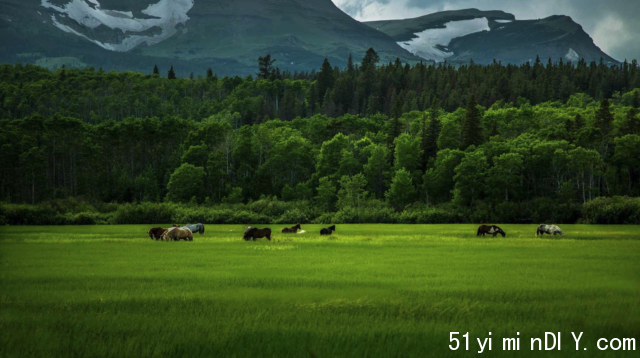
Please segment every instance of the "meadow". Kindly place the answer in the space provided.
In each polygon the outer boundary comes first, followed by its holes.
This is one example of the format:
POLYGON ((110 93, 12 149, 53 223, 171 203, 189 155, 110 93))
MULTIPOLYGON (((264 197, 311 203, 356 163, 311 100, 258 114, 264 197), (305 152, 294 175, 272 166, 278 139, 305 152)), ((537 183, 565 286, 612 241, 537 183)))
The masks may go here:
POLYGON ((596 346, 598 338, 640 338, 640 226, 562 226, 567 236, 535 238, 535 225, 501 225, 508 237, 475 237, 476 225, 339 225, 332 237, 319 237, 320 225, 303 225, 304 233, 285 236, 278 232, 283 225, 271 225, 277 232, 273 241, 243 242, 243 225, 208 225, 205 236, 196 235, 194 242, 155 242, 145 236, 150 225, 106 226, 0 227, 0 357, 191 357, 200 356, 275 357, 454 357, 478 355, 477 338, 493 337, 493 350, 483 355, 496 356, 568 357, 635 356, 634 352, 599 351, 596 346), (544 332, 562 332, 562 351, 531 352, 530 338, 544 337, 544 332), (449 332, 470 333, 470 350, 450 351, 449 332), (519 352, 502 351, 502 337, 516 337, 519 331, 522 344, 519 352), (571 332, 583 332, 580 351, 576 351, 571 332))

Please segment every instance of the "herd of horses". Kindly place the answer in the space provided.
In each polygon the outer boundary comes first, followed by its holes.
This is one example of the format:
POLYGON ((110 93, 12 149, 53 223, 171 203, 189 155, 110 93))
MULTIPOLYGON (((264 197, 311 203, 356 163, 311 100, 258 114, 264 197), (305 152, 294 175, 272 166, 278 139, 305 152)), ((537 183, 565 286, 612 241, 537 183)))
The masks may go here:
MULTIPOLYGON (((182 240, 189 241, 193 241, 193 234, 196 233, 205 234, 205 226, 201 223, 196 224, 191 224, 183 225, 173 224, 171 228, 153 227, 147 233, 151 239, 166 241, 178 241, 182 240)), ((245 227, 243 238, 246 241, 266 238, 271 241, 271 234, 272 232, 270 228, 259 229, 254 227, 245 227)), ((298 233, 299 229, 303 233, 300 223, 295 225, 296 226, 283 228, 282 231, 283 234, 293 234, 298 233)), ((320 236, 331 235, 336 229, 335 225, 320 230, 320 236)))
MULTIPOLYGON (((205 228, 202 223, 195 224, 179 225, 175 224, 170 228, 155 227, 151 229, 147 233, 151 239, 166 241, 178 241, 182 240, 189 241, 193 241, 193 233, 205 234, 205 228)), ((244 229, 243 239, 246 241, 267 238, 270 242, 272 231, 269 227, 261 229, 249 226, 244 229)), ((499 234, 506 238, 506 231, 495 225, 481 225, 478 229, 477 236, 484 236, 488 234, 495 237, 499 234)), ((536 237, 546 234, 551 235, 566 235, 558 226, 542 224, 537 227, 536 233, 536 237)), ((290 227, 285 227, 280 231, 284 234, 290 234, 303 233, 300 223, 290 227)), ((336 225, 320 229, 320 236, 326 236, 331 235, 336 229, 336 225)))
MULTIPOLYGON (((271 240, 271 236, 272 230, 269 228, 263 228, 261 229, 249 226, 245 228, 243 238, 246 241, 260 239, 265 237, 269 240, 271 240)), ((300 233, 305 232, 302 229, 300 224, 297 224, 292 227, 286 227, 281 230, 282 234, 296 234, 300 229, 300 233)), ((336 229, 335 225, 320 230, 320 236, 326 236, 331 235, 336 229)))
MULTIPOLYGON (((487 234, 493 235, 494 238, 499 234, 506 238, 506 232, 499 227, 494 225, 491 226, 487 225, 481 225, 478 229, 477 236, 483 236, 483 237, 487 234)), ((544 236, 545 233, 549 235, 555 235, 559 234, 564 237, 565 233, 556 225, 550 225, 542 224, 537 227, 536 233, 536 237, 540 236, 538 235, 544 236)))

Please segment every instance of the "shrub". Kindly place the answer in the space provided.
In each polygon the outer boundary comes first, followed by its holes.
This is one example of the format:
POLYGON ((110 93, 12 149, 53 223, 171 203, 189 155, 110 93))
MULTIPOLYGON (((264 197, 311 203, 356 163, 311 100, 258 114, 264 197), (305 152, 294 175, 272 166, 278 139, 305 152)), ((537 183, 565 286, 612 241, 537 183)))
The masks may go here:
POLYGON ((617 196, 612 198, 600 197, 595 199, 583 205, 583 209, 582 213, 585 220, 591 224, 640 224, 640 198, 634 198, 617 196))

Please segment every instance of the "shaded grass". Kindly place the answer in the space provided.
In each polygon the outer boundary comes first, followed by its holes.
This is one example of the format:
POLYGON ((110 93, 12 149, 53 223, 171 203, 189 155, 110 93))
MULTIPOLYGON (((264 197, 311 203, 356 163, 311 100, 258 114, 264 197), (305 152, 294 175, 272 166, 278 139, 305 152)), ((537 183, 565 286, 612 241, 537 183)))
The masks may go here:
POLYGON ((274 241, 243 242, 241 238, 244 225, 207 226, 207 235, 196 235, 194 243, 153 242, 145 236, 149 226, 43 227, 0 227, 0 356, 320 356, 456 356, 476 354, 477 344, 471 344, 473 352, 449 351, 449 331, 471 332, 472 339, 494 336, 492 355, 514 355, 501 350, 501 337, 515 337, 515 332, 521 332, 523 355, 540 356, 539 352, 529 352, 529 339, 550 331, 563 332, 563 350, 554 356, 586 356, 575 351, 570 332, 585 332, 583 339, 590 357, 616 353, 598 351, 594 345, 599 337, 637 338, 640 321, 640 227, 631 226, 562 226, 568 235, 561 239, 535 239, 535 226, 503 225, 508 238, 475 238, 475 225, 340 225, 333 237, 318 237, 318 225, 302 225, 308 233, 296 235, 277 234, 274 241))

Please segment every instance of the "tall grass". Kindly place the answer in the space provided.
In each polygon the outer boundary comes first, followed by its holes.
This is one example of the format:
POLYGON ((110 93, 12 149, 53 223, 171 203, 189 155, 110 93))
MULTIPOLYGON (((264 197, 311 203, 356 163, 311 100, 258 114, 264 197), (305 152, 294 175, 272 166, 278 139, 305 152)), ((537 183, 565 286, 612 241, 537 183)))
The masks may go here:
MULTIPOLYGON (((401 356, 471 356, 477 352, 449 351, 449 331, 470 332, 473 339, 492 333, 494 349, 489 356, 514 356, 501 350, 501 338, 520 334, 524 346, 517 356, 620 356, 620 352, 599 352, 594 345, 599 337, 636 337, 640 326, 640 228, 635 226, 562 226, 568 236, 535 238, 535 225, 503 225, 507 238, 476 238, 474 225, 338 225, 335 236, 319 237, 320 225, 302 225, 307 233, 288 235, 277 233, 273 241, 242 242, 242 225, 208 225, 205 236, 197 235, 192 243, 155 242, 146 237, 148 226, 0 227, 0 356, 91 356, 110 357, 237 356, 333 357, 354 356, 396 357, 401 356), (546 331, 563 332, 563 351, 552 353, 529 352, 529 338, 543 336, 546 331), (588 355, 574 350, 570 332, 583 332, 588 355)), ((271 225, 274 231, 285 225, 271 225)))

